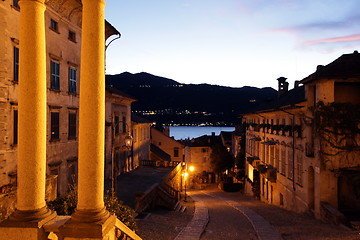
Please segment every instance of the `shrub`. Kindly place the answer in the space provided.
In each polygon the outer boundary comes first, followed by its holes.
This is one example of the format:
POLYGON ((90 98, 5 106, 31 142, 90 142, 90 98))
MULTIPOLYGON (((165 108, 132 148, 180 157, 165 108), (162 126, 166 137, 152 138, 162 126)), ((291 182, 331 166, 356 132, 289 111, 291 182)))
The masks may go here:
MULTIPOLYGON (((136 224, 133 217, 135 213, 133 209, 128 206, 124 205, 122 201, 119 201, 113 192, 107 192, 104 197, 104 205, 108 211, 115 214, 119 220, 132 230, 134 231, 137 229, 136 224)), ((53 210, 57 212, 57 214, 62 215, 70 215, 74 213, 77 203, 77 188, 73 187, 67 194, 52 201, 47 202, 48 207, 53 210)))

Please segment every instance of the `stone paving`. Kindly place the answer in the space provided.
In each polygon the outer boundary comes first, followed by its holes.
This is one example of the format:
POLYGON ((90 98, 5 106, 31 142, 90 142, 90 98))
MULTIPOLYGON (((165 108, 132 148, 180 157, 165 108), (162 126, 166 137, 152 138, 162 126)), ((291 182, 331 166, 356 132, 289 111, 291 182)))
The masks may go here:
POLYGON ((209 217, 208 210, 205 205, 201 200, 201 199, 194 195, 191 195, 191 191, 190 194, 189 194, 195 202, 195 209, 193 217, 189 224, 179 233, 175 239, 176 240, 198 240, 205 229, 209 221, 209 217))
MULTIPOLYGON (((276 230, 273 226, 257 213, 235 201, 224 198, 219 198, 223 201, 247 217, 247 218, 251 223, 253 227, 257 234, 257 238, 260 240, 282 240, 281 236, 276 230)), ((195 200, 195 212, 193 218, 186 228, 183 229, 175 239, 176 240, 196 240, 200 239, 201 235, 204 231, 209 220, 208 210, 205 205, 200 198, 190 192, 189 191, 189 195, 195 200)), ((203 191, 201 193, 215 198, 217 197, 203 191)))

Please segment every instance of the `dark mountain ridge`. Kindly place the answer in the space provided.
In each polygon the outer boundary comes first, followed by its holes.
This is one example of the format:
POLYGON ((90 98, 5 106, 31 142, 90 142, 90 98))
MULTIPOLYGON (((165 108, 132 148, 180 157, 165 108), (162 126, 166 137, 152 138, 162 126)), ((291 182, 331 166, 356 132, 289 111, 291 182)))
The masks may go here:
POLYGON ((150 114, 151 120, 154 120, 177 123, 187 123, 195 121, 203 123, 205 119, 217 122, 221 122, 230 124, 236 121, 239 114, 249 111, 260 104, 271 100, 277 97, 277 91, 271 88, 260 88, 245 86, 247 87, 236 88, 206 84, 183 84, 173 80, 142 72, 143 73, 132 74, 128 72, 119 74, 106 76, 106 84, 122 91, 138 99, 133 105, 132 110, 145 115, 150 114))

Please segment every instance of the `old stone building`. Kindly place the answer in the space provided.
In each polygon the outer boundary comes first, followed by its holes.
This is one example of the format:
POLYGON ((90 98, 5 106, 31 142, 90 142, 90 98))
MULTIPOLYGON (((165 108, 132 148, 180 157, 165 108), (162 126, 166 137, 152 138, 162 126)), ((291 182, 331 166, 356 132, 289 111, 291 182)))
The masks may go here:
POLYGON ((105 110, 106 114, 105 119, 106 123, 105 136, 105 178, 108 180, 112 179, 113 181, 120 173, 131 171, 135 166, 133 160, 132 151, 133 137, 131 136, 132 132, 131 117, 131 103, 135 101, 135 99, 126 95, 118 90, 107 86, 106 91, 105 110))
POLYGON ((132 129, 133 143, 132 150, 133 164, 133 168, 135 168, 143 164, 143 161, 149 160, 150 158, 150 149, 151 139, 150 130, 152 123, 150 121, 140 117, 134 114, 133 113, 131 118, 132 124, 132 129))
POLYGON ((311 212, 318 218, 337 223, 344 221, 344 214, 350 221, 353 214, 359 213, 360 207, 360 186, 359 182, 360 168, 359 136, 358 132, 360 99, 358 94, 360 90, 360 54, 356 51, 352 54, 345 54, 326 66, 319 66, 315 72, 301 81, 302 87, 296 81, 294 89, 288 91, 288 85, 285 78, 279 78, 279 98, 256 110, 243 116, 243 122, 246 126, 246 166, 248 179, 245 188, 246 193, 257 195, 262 201, 283 207, 287 209, 299 212, 311 212))
MULTIPOLYGON (((57 176, 57 194, 64 194, 68 189, 69 185, 76 183, 78 148, 78 135, 80 63, 81 41, 82 36, 81 27, 82 8, 81 1, 69 0, 64 3, 50 0, 46 2, 45 20, 46 52, 47 122, 47 145, 46 149, 47 159, 47 176, 57 176)), ((8 184, 16 184, 17 165, 18 121, 18 92, 19 78, 19 54, 21 47, 19 40, 19 27, 20 7, 17 0, 5 0, 0 3, 0 41, 2 45, 0 49, 0 132, 1 137, 0 160, 0 186, 8 184)), ((116 29, 106 22, 106 37, 115 34, 119 34, 116 29)))
POLYGON ((169 136, 168 129, 164 129, 164 131, 161 131, 153 127, 151 129, 151 159, 157 161, 158 165, 167 166, 175 166, 183 160, 184 152, 184 145, 180 142, 174 139, 169 136))

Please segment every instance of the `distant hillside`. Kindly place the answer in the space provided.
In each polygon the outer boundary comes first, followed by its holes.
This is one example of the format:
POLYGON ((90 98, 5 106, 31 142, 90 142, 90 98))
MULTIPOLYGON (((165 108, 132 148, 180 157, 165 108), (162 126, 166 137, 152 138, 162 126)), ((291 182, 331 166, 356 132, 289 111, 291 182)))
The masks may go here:
POLYGON ((133 105, 133 110, 144 115, 149 115, 147 118, 158 121, 178 123, 203 123, 204 121, 216 123, 233 123, 237 120, 237 116, 252 109, 258 105, 277 97, 277 91, 271 88, 261 88, 249 87, 235 88, 204 84, 194 85, 196 84, 182 84, 170 79, 156 76, 146 73, 142 73, 132 74, 127 72, 116 75, 106 75, 106 83, 138 99, 133 105))

